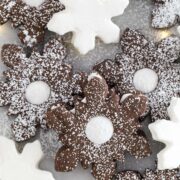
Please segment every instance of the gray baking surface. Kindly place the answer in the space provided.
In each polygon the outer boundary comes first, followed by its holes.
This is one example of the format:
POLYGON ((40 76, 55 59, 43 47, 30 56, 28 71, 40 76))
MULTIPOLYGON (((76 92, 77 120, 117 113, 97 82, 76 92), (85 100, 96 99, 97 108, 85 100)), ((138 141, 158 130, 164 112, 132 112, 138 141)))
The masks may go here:
MULTIPOLYGON (((152 0, 130 0, 130 4, 123 15, 112 19, 121 29, 121 34, 124 29, 128 27, 134 29, 138 29, 144 34, 151 40, 158 41, 168 33, 172 33, 177 34, 176 27, 167 30, 156 30, 150 27, 151 18, 150 20, 152 5, 152 0)), ((100 62, 107 58, 113 58, 117 52, 121 52, 118 44, 105 45, 97 38, 96 48, 85 56, 81 56, 69 43, 71 36, 71 32, 64 37, 64 39, 68 48, 68 56, 66 60, 73 65, 75 71, 81 70, 82 71, 90 72, 92 67, 95 63, 100 62)), ((40 164, 40 168, 50 170, 54 175, 57 180, 89 180, 93 179, 90 173, 90 169, 86 170, 82 170, 79 166, 75 171, 68 173, 60 173, 54 171, 53 158, 57 150, 60 145, 57 140, 56 134, 52 131, 46 132, 42 131, 34 138, 31 141, 35 139, 40 139, 43 149, 45 153, 45 157, 40 164)), ((139 160, 137 160, 127 154, 125 163, 118 163, 117 170, 134 170, 138 171, 142 173, 146 168, 155 169, 156 154, 163 148, 163 145, 160 143, 152 141, 150 133, 148 130, 147 126, 150 121, 150 117, 147 117, 143 123, 143 128, 152 146, 152 154, 150 157, 139 160)), ((2 134, 13 139, 10 129, 10 122, 12 118, 7 117, 6 113, 7 109, 3 107, 4 108, 0 108, 0 134, 2 134)), ((0 31, 0 48, 5 41, 5 43, 14 42, 19 43, 11 29, 10 31, 3 34, 0 31), (7 41, 5 36, 8 36, 7 41)), ((2 72, 5 67, 0 62, 0 79, 2 79, 2 72)), ((46 39, 45 41, 50 37, 55 35, 53 33, 47 32, 46 39)), ((17 147, 20 151, 25 143, 17 144, 17 147)))

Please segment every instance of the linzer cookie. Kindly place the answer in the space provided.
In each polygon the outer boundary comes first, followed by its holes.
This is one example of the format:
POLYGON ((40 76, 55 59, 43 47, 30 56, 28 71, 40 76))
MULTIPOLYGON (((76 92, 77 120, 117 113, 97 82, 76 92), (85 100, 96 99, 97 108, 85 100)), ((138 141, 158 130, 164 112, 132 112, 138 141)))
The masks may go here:
POLYGON ((59 103, 54 105, 47 111, 47 122, 49 127, 57 131, 60 135, 60 140, 63 144, 63 147, 59 149, 56 156, 55 163, 56 170, 61 171, 71 171, 77 166, 80 161, 84 169, 92 165, 92 172, 96 179, 111 179, 115 172, 115 168, 116 164, 114 160, 124 161, 124 153, 127 151, 137 158, 141 158, 150 155, 151 151, 148 143, 145 137, 138 133, 138 131, 141 126, 138 119, 145 111, 147 106, 147 98, 141 94, 136 94, 126 97, 123 102, 119 105, 119 97, 114 90, 109 91, 107 84, 103 78, 98 73, 93 73, 88 77, 88 81, 84 89, 84 100, 76 102, 74 110, 69 111, 59 103))
POLYGON ((53 14, 60 11, 64 9, 64 6, 58 1, 60 0, 45 0, 41 1, 43 3, 38 3, 39 1, 34 1, 22 0, 2 0, 0 3, 0 24, 4 24, 9 20, 16 29, 17 27, 19 31, 18 35, 22 43, 30 47, 40 42, 44 39, 44 35, 47 23, 48 23, 53 14))
POLYGON ((94 70, 98 71, 107 81, 110 86, 114 86, 119 93, 125 94, 137 90, 144 93, 148 97, 152 116, 153 120, 168 118, 166 110, 173 96, 178 96, 180 91, 180 70, 177 66, 177 64, 173 62, 178 59, 179 54, 180 50, 180 41, 179 37, 171 36, 163 40, 158 43, 154 43, 148 40, 139 32, 134 30, 126 29, 124 33, 121 38, 120 42, 122 50, 122 54, 117 54, 115 60, 107 60, 95 66, 94 70))
POLYGON ((131 171, 122 172, 117 175, 116 174, 115 180, 179 180, 180 178, 179 174, 179 170, 177 169, 174 169, 170 170, 158 170, 154 171, 150 170, 146 170, 145 174, 141 176, 139 173, 131 171))
POLYGON ((155 4, 155 6, 152 12, 152 26, 156 28, 163 28, 170 27, 174 25, 178 22, 180 22, 180 1, 178 0, 154 0, 155 4))
POLYGON ((60 39, 53 39, 45 45, 43 55, 41 55, 37 52, 33 51, 31 56, 28 59, 21 46, 11 44, 3 46, 2 51, 2 61, 10 68, 4 73, 6 80, 5 82, 0 82, 0 106, 10 105, 8 113, 11 115, 18 115, 16 119, 12 122, 12 129, 15 136, 16 141, 22 141, 30 138, 35 135, 37 126, 41 126, 42 128, 46 128, 46 122, 44 118, 45 113, 48 107, 55 102, 60 101, 72 104, 73 99, 73 95, 81 93, 81 85, 83 82, 83 74, 81 73, 73 75, 71 66, 62 62, 66 55, 66 49, 63 45, 60 39))

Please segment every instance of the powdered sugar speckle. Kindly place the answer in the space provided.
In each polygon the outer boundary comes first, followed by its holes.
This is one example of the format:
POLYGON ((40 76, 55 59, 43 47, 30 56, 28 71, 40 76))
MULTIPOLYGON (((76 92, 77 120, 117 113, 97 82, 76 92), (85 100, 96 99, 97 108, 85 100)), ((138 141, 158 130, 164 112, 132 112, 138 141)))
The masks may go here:
POLYGON ((152 26, 158 28, 162 28, 169 27, 173 25, 178 21, 179 21, 180 15, 180 0, 162 0, 164 1, 155 0, 155 7, 152 13, 152 26))
POLYGON ((53 39, 46 44, 44 48, 44 53, 45 54, 41 55, 37 52, 33 51, 30 57, 27 58, 22 48, 22 47, 12 44, 3 46, 2 55, 2 59, 6 65, 11 69, 5 71, 6 82, 0 82, 0 106, 11 104, 8 110, 9 115, 18 115, 16 119, 12 122, 12 129, 14 134, 17 141, 22 141, 28 139, 36 134, 37 125, 43 127, 41 128, 46 128, 45 113, 50 105, 58 101, 61 101, 65 103, 72 103, 73 97, 73 93, 79 93, 81 90, 81 86, 77 84, 81 82, 81 74, 72 75, 72 67, 69 65, 62 62, 66 55, 66 49, 63 45, 60 39, 53 39), (33 99, 32 103, 28 102, 26 98, 30 95, 26 96, 25 95, 29 85, 38 81, 47 83, 50 88, 51 92, 47 100, 41 104, 37 103, 37 99, 33 99))

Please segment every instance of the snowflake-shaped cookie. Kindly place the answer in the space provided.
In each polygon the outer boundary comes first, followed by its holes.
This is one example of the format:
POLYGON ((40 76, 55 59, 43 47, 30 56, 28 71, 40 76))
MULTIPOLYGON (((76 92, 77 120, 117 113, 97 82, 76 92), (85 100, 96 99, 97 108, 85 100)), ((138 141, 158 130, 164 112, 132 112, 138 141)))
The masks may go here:
POLYGON ((180 91, 180 70, 177 65, 174 61, 178 59, 179 54, 180 50, 180 40, 178 37, 172 36, 165 39, 156 44, 147 40, 140 32, 133 30, 127 29, 122 36, 120 43, 122 48, 123 53, 116 55, 115 61, 107 60, 95 66, 94 69, 100 73, 108 82, 110 86, 115 86, 120 93, 124 94, 131 91, 133 92, 135 89, 145 93, 149 100, 153 120, 156 120, 158 118, 167 118, 166 108, 169 106, 170 101, 173 96, 177 96, 180 91))
POLYGON ((146 170, 145 174, 142 176, 138 173, 137 172, 129 171, 122 172, 116 175, 115 180, 179 180, 180 178, 179 173, 178 175, 179 171, 178 169, 175 169, 171 170, 158 170, 154 171, 150 170, 146 170))
POLYGON ((155 8, 153 9, 152 16, 152 26, 156 28, 163 28, 170 27, 177 23, 179 21, 180 23, 180 1, 178 0, 154 0, 155 2, 155 8))
POLYGON ((48 125, 55 130, 60 133, 60 139, 63 144, 62 148, 60 148, 56 156, 55 164, 56 170, 63 171, 71 171, 77 166, 80 161, 84 169, 91 165, 93 174, 97 179, 111 179, 111 178, 115 172, 115 160, 123 161, 125 151, 129 152, 137 158, 141 158, 150 154, 150 150, 149 145, 145 137, 139 134, 138 131, 141 126, 137 119, 145 112, 147 105, 147 101, 146 97, 140 94, 135 94, 128 97, 119 106, 119 97, 112 89, 109 93, 105 80, 99 75, 94 73, 89 76, 87 85, 84 90, 85 98, 75 104, 75 110, 69 111, 64 107, 59 104, 52 106, 47 113, 47 117, 48 125))
POLYGON ((1 0, 0 3, 0 24, 5 24, 8 20, 12 22, 12 24, 16 29, 16 26, 19 30, 19 34, 18 35, 22 43, 30 47, 42 41, 43 41, 45 32, 46 26, 53 14, 60 11, 64 9, 64 6, 58 1, 60 0, 48 0, 42 1, 42 4, 39 4, 39 2, 35 0, 31 0, 37 2, 35 3, 30 2, 27 0, 1 0), (38 7, 36 6, 39 5, 38 7))
POLYGON ((10 105, 9 110, 9 115, 18 115, 16 119, 12 122, 12 127, 15 137, 17 141, 22 141, 30 138, 30 137, 35 135, 36 129, 39 125, 44 128, 46 127, 46 122, 44 118, 44 115, 48 107, 53 103, 60 101, 67 103, 71 103, 73 99, 73 95, 81 93, 81 87, 83 79, 81 73, 73 75, 71 66, 62 62, 66 55, 66 50, 62 43, 60 39, 53 39, 46 44, 42 55, 35 51, 33 51, 31 56, 28 58, 23 50, 20 46, 10 44, 8 45, 4 45, 2 49, 2 60, 10 69, 5 72, 6 82, 0 82, 0 106, 10 105))
POLYGON ((51 173, 41 170, 38 169, 38 166, 39 162, 43 156, 43 155, 40 144, 38 141, 34 142, 35 143, 28 144, 25 146, 23 151, 21 154, 17 152, 14 142, 2 136, 0 136, 0 179, 5 180, 54 180, 54 179, 51 173))
POLYGON ((158 155, 158 169, 162 170, 165 169, 171 169, 176 168, 180 166, 180 153, 179 155, 180 149, 180 143, 178 137, 179 139, 180 133, 180 98, 172 98, 171 104, 170 105, 168 109, 168 113, 171 121, 167 120, 158 120, 155 122, 149 125, 150 130, 154 139, 158 141, 162 142, 166 144, 166 148, 161 151, 158 155))
POLYGON ((118 26, 114 24, 111 20, 112 17, 120 15, 123 13, 129 2, 129 0, 62 0, 62 2, 66 8, 63 12, 56 13, 53 17, 48 24, 48 29, 57 33, 63 35, 68 32, 73 32, 72 44, 78 49, 80 53, 85 54, 90 50, 94 49, 95 45, 95 38, 98 37, 102 39, 106 43, 117 43, 119 40, 120 30, 118 26))

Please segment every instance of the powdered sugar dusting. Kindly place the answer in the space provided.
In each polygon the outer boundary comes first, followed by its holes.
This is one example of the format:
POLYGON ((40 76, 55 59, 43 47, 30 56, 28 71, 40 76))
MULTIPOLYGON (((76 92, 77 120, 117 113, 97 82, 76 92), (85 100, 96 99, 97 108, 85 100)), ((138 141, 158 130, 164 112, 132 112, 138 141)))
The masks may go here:
POLYGON ((72 76, 72 67, 69 65, 62 62, 66 55, 66 49, 61 42, 61 39, 53 39, 46 44, 44 50, 44 54, 42 55, 34 51, 29 58, 26 57, 23 50, 20 46, 14 45, 7 45, 3 46, 2 55, 2 59, 4 62, 10 69, 5 72, 6 82, 0 82, 0 104, 1 106, 10 104, 9 111, 8 109, 9 115, 18 115, 16 119, 12 122, 12 129, 14 134, 17 141, 22 141, 28 139, 36 134, 36 130, 37 126, 41 126, 42 128, 46 128, 45 113, 50 105, 58 101, 61 101, 67 103, 72 103, 73 97, 73 93, 79 93, 81 90, 81 75, 77 74, 77 75, 72 76), (34 103, 29 103, 26 98, 25 94, 27 89, 30 84, 37 81, 41 81, 48 84, 51 90, 49 97, 46 101, 40 104, 34 103), (50 53, 49 48, 52 48, 50 53))
POLYGON ((18 35, 22 43, 29 47, 32 47, 38 43, 43 41, 46 28, 46 26, 48 22, 54 13, 58 12, 64 9, 64 6, 59 2, 61 1, 53 0, 1 0, 0 3, 0 24, 3 24, 9 21, 12 23, 13 27, 15 27, 19 30, 18 35))
MULTIPOLYGON (((54 106, 47 112, 47 119, 49 127, 57 131, 60 135, 60 139, 64 146, 57 151, 55 163, 56 170, 63 171, 71 171, 77 166, 80 161, 84 169, 92 165, 92 172, 96 179, 111 179, 115 172, 115 159, 122 161, 124 160, 124 154, 126 150, 137 158, 141 158, 149 155, 150 153, 149 145, 145 137, 137 134, 137 132, 140 127, 140 123, 137 121, 138 117, 142 115, 145 112, 147 104, 147 100, 145 96, 138 94, 127 97, 123 103, 119 106, 119 96, 113 91, 109 91, 106 83, 103 78, 94 78, 89 81, 85 87, 84 92, 86 99, 86 103, 79 101, 75 104, 75 112, 73 113, 60 105, 54 106), (97 121, 97 116, 99 121, 105 118, 111 121, 114 131, 111 138, 108 141, 101 144, 94 142, 88 139, 86 128, 93 118, 97 121)), ((94 130, 96 131, 96 126, 93 126, 94 130)), ((96 125, 103 125, 101 123, 96 125)))
POLYGON ((131 171, 125 171, 121 172, 116 175, 115 180, 179 180, 179 171, 178 169, 168 170, 156 170, 154 171, 147 169, 145 173, 142 175, 134 171, 135 172, 131 171))
POLYGON ((132 90, 132 93, 135 89, 134 83, 133 81, 135 73, 141 69, 148 68, 156 72, 158 79, 158 83, 156 88, 152 92, 146 93, 148 97, 150 105, 152 109, 151 113, 154 120, 161 118, 168 118, 166 110, 173 96, 179 96, 180 88, 180 70, 177 64, 173 63, 179 56, 180 46, 180 38, 172 36, 167 38, 156 44, 147 40, 140 32, 133 30, 127 29, 124 33, 120 41, 123 52, 122 54, 117 54, 114 61, 106 60, 93 68, 103 75, 109 83, 116 87, 121 94, 125 94, 132 90))
POLYGON ((175 24, 179 20, 180 16, 180 0, 162 0, 164 1, 155 0, 155 7, 152 13, 153 18, 152 22, 152 26, 158 28, 163 28, 171 26, 175 24))

